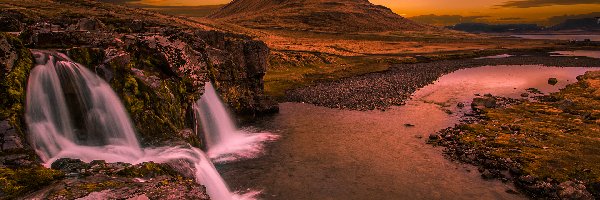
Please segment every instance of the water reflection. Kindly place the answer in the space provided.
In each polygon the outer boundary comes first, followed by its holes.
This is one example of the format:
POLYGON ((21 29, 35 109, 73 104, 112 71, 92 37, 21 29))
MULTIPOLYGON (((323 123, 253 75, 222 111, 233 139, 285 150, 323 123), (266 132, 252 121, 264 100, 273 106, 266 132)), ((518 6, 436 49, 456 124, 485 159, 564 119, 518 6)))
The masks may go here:
POLYGON ((587 68, 563 68, 532 66, 496 66, 460 70, 440 78, 437 82, 416 92, 413 97, 405 106, 397 107, 385 112, 377 111, 364 112, 332 109, 297 103, 281 103, 281 111, 278 115, 261 120, 255 125, 272 132, 281 133, 282 139, 271 146, 264 157, 243 162, 218 166, 224 177, 235 189, 253 188, 264 189, 264 199, 519 199, 523 197, 507 193, 513 187, 497 181, 484 181, 475 167, 452 162, 442 156, 441 149, 424 144, 428 135, 457 123, 460 110, 456 105, 457 102, 467 102, 474 97, 476 93, 518 97, 526 88, 535 87, 544 92, 553 92, 566 85, 575 81, 575 77, 591 69, 587 68), (547 80, 551 77, 558 78, 559 82, 556 86, 547 85, 547 80), (452 110, 454 114, 448 114, 447 110, 452 110), (404 126, 413 123, 414 127, 404 126))
POLYGON ((550 53, 555 54, 559 54, 557 55, 550 55, 553 56, 572 56, 585 57, 596 58, 600 58, 600 51, 595 51, 581 50, 577 50, 575 51, 555 51, 550 53))

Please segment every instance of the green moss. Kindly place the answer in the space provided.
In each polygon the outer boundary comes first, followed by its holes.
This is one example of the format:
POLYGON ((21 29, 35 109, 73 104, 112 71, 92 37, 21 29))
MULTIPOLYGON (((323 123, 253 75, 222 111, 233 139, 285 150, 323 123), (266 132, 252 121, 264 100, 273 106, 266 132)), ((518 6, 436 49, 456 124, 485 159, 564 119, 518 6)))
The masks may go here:
POLYGON ((89 68, 91 68, 100 64, 103 62, 105 53, 102 49, 96 48, 73 48, 68 51, 68 53, 70 58, 74 60, 74 61, 83 65, 89 68))
POLYGON ((559 92, 551 95, 555 102, 526 102, 506 108, 498 109, 488 109, 485 115, 487 119, 482 123, 464 125, 460 127, 465 133, 459 138, 462 142, 470 145, 475 148, 489 149, 494 157, 509 158, 522 164, 524 173, 543 178, 551 178, 558 181, 575 180, 581 180, 589 183, 600 182, 600 141, 600 96, 600 72, 588 72, 581 81, 568 86, 559 92))
POLYGON ((72 187, 66 187, 62 189, 51 194, 51 198, 56 199, 75 199, 83 197, 88 194, 93 192, 97 192, 108 189, 114 189, 122 187, 127 186, 126 183, 110 180, 107 180, 99 182, 84 182, 77 184, 72 187))
POLYGON ((134 177, 141 178, 153 178, 158 176, 165 175, 177 176, 178 173, 172 169, 172 168, 167 165, 154 163, 155 162, 146 162, 139 165, 129 167, 125 169, 118 172, 117 171, 117 175, 125 177, 136 178, 134 177))
MULTIPOLYGON (((153 56, 152 54, 148 55, 142 54, 144 52, 137 52, 128 65, 124 66, 109 62, 109 66, 116 74, 110 83, 122 100, 126 108, 130 114, 141 137, 143 144, 150 145, 154 145, 175 138, 177 133, 186 127, 186 112, 188 107, 199 97, 195 96, 197 89, 193 88, 191 80, 184 78, 180 79, 171 75, 167 74, 156 66, 154 60, 161 60, 157 58, 148 58, 153 56), (142 69, 141 73, 146 77, 150 77, 155 76, 161 78, 152 83, 147 83, 143 80, 139 78, 133 73, 131 68, 142 69), (157 84, 152 86, 148 84, 157 84)), ((199 144, 198 140, 195 136, 194 138, 187 138, 191 144, 199 144)))
POLYGON ((6 196, 3 198, 15 198, 28 192, 36 190, 48 185, 49 184, 64 177, 63 173, 59 171, 45 168, 41 167, 36 168, 20 169, 0 168, 0 190, 6 196))
POLYGON ((14 47, 18 57, 11 70, 5 74, 1 74, 2 78, 0 82, 0 100, 1 104, 0 111, 0 118, 4 119, 8 118, 12 126, 15 127, 20 135, 24 137, 22 128, 23 126, 23 119, 27 80, 30 72, 34 64, 33 61, 33 56, 29 50, 22 43, 19 39, 4 33, 0 33, 0 37, 6 38, 10 44, 14 47))

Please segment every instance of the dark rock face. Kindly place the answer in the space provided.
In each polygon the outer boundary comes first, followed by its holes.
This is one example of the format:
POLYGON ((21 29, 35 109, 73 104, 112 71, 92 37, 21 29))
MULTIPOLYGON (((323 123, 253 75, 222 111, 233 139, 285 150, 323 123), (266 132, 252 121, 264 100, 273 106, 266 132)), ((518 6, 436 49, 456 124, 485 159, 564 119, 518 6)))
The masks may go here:
MULTIPOLYGON (((194 121, 191 108, 195 102, 202 95, 205 82, 211 80, 235 113, 253 115, 277 111, 277 105, 263 93, 263 77, 265 73, 269 51, 264 43, 251 40, 244 36, 219 32, 175 27, 159 26, 149 33, 118 33, 100 19, 92 18, 82 18, 77 20, 71 19, 72 24, 62 22, 55 24, 45 22, 32 24, 22 36, 30 48, 64 48, 71 59, 93 70, 111 84, 115 91, 121 98, 135 123, 143 144, 150 145, 185 142, 201 147, 201 141, 196 137, 178 137, 182 130, 191 128, 194 121)), ((140 24, 151 24, 141 20, 140 24)))
POLYGON ((0 16, 0 31, 5 32, 18 32, 22 30, 22 25, 19 20, 15 19, 16 18, 0 16))
POLYGON ((24 148, 24 143, 21 139, 19 135, 17 133, 15 128, 10 125, 8 121, 4 120, 6 121, 0 121, 0 152, 7 151, 15 150, 24 148))
POLYGON ((0 32, 0 96, 3 96, 0 100, 1 105, 0 110, 0 166, 4 166, 17 167, 34 165, 35 156, 25 141, 24 132, 24 117, 23 119, 24 110, 25 88, 29 71, 33 65, 32 60, 32 56, 30 53, 17 38, 0 32))
POLYGON ((227 103, 234 112, 241 114, 252 115, 277 112, 278 108, 276 103, 264 94, 263 90, 264 86, 263 77, 266 71, 266 61, 269 54, 269 50, 263 42, 255 41, 236 41, 238 42, 227 43, 225 47, 228 52, 236 52, 230 55, 223 54, 223 51, 209 51, 208 53, 211 64, 209 70, 210 74, 210 78, 215 84, 215 86, 222 96, 223 100, 227 103))
POLYGON ((25 0, 1 4, 11 11, 0 11, 0 23, 10 24, 5 31, 22 30, 18 38, 0 32, 0 124, 0 198, 20 198, 33 191, 39 191, 24 198, 53 199, 72 199, 84 197, 91 199, 132 198, 167 199, 208 199, 204 187, 194 181, 188 164, 174 161, 169 165, 146 163, 135 165, 97 161, 90 163, 69 159, 62 159, 52 164, 56 170, 43 168, 27 143, 24 119, 24 108, 27 78, 34 64, 30 49, 47 49, 59 51, 66 54, 73 60, 92 70, 108 82, 119 96, 133 120, 143 146, 184 145, 202 146, 202 142, 193 130, 194 117, 192 106, 203 93, 204 84, 210 80, 220 83, 223 87, 218 87, 228 105, 239 105, 233 109, 247 114, 276 110, 263 93, 262 78, 265 72, 268 49, 262 42, 254 41, 247 36, 204 30, 192 22, 155 13, 87 0, 71 1, 50 1, 42 3, 32 0, 25 0), (45 8, 30 12, 37 5, 45 8), (222 79, 212 77, 229 77, 222 79))

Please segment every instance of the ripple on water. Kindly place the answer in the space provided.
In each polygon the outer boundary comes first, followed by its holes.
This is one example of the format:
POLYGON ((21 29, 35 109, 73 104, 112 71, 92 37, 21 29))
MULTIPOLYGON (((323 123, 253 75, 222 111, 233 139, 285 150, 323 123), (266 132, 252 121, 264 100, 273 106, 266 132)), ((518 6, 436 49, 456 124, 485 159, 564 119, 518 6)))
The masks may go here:
POLYGON ((444 158, 441 149, 433 147, 425 143, 428 135, 458 122, 458 114, 449 114, 443 110, 450 110, 454 113, 464 112, 469 107, 461 108, 456 106, 458 102, 468 102, 474 98, 476 93, 518 97, 528 88, 534 87, 546 93, 557 91, 567 84, 575 81, 575 77, 582 74, 591 68, 567 68, 532 66, 488 66, 461 70, 442 77, 433 84, 420 89, 406 105, 383 112, 379 111, 369 111, 365 112, 333 109, 298 103, 284 103, 280 105, 281 112, 274 116, 263 118, 253 125, 271 132, 277 132, 282 138, 266 147, 266 155, 259 158, 216 166, 232 187, 239 190, 245 188, 255 188, 264 189, 261 197, 265 199, 519 199, 524 197, 506 193, 514 186, 496 181, 484 181, 475 167, 456 163, 444 158), (554 86, 546 84, 549 77, 558 78, 559 83, 554 86), (411 123, 416 126, 404 126, 411 123))

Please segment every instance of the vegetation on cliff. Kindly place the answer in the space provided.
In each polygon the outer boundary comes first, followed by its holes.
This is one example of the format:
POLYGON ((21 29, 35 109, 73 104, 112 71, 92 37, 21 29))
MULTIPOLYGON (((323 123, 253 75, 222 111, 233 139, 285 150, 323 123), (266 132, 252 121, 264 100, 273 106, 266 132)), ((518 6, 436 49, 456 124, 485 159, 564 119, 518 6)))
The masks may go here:
POLYGON ((33 66, 33 57, 31 53, 22 43, 18 38, 9 35, 5 33, 0 33, 0 41, 3 43, 1 48, 3 60, 0 71, 0 93, 1 98, 0 117, 2 119, 6 119, 10 122, 11 126, 15 127, 18 133, 23 137, 24 113, 24 109, 27 79, 30 71, 33 66))

